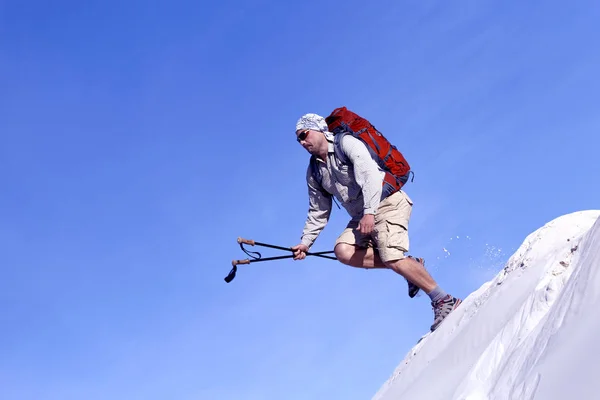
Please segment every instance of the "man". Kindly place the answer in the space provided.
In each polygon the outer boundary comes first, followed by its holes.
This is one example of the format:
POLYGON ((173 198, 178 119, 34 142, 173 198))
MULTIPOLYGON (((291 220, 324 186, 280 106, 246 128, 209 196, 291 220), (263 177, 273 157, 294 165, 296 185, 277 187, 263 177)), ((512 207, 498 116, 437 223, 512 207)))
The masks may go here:
POLYGON ((338 200, 351 216, 351 220, 336 241, 334 251, 338 260, 347 265, 362 268, 389 268, 409 281, 409 286, 416 286, 411 297, 420 289, 430 297, 434 313, 434 321, 430 328, 433 332, 447 316, 460 304, 461 300, 445 293, 437 284, 419 260, 406 255, 409 249, 408 228, 413 202, 405 192, 400 190, 390 194, 382 194, 383 180, 385 173, 372 158, 366 145, 359 139, 349 134, 344 135, 339 141, 339 149, 334 149, 334 138, 323 117, 313 113, 302 116, 296 123, 297 140, 316 160, 316 164, 309 165, 306 177, 309 195, 309 209, 300 244, 292 247, 295 260, 302 260, 328 222, 332 207, 332 197, 338 200), (340 150, 346 158, 345 163, 339 155, 340 150), (315 168, 319 175, 319 180, 315 178, 315 168))

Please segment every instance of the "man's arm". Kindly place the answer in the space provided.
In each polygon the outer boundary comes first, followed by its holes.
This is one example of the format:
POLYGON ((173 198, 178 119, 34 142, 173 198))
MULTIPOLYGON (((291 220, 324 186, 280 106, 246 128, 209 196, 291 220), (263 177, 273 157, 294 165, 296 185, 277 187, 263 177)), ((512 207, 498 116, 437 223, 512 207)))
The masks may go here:
POLYGON ((332 196, 324 193, 320 183, 316 181, 312 175, 312 168, 309 166, 306 177, 309 201, 309 206, 308 213, 301 239, 301 244, 305 244, 309 249, 313 244, 320 233, 324 228, 328 222, 331 213, 332 205, 332 196))
POLYGON ((340 147, 353 166, 355 179, 358 185, 361 187, 364 200, 364 214, 375 214, 379 206, 381 200, 383 179, 384 173, 373 159, 364 142, 348 134, 343 137, 340 142, 340 147))

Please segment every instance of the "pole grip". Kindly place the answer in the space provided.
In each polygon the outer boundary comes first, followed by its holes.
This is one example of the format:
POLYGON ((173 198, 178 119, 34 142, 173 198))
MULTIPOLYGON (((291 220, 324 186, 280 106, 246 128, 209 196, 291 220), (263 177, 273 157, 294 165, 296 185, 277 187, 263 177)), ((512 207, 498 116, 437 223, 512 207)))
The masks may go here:
POLYGON ((240 237, 238 237, 237 242, 240 244, 245 244, 253 246, 255 245, 255 241, 254 240, 244 239, 240 237))
POLYGON ((232 262, 232 266, 234 267, 238 265, 249 264, 250 264, 250 260, 248 259, 244 259, 246 260, 233 260, 232 262))

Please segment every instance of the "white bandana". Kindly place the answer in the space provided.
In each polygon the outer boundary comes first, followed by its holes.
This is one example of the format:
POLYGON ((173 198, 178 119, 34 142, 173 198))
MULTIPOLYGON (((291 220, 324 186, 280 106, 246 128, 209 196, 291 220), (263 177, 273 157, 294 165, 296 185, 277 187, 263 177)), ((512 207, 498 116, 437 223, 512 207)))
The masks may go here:
POLYGON ((333 134, 327 130, 328 128, 324 118, 321 116, 313 113, 309 113, 304 115, 297 121, 296 126, 296 131, 308 129, 309 130, 319 131, 323 133, 329 141, 333 141, 333 134))

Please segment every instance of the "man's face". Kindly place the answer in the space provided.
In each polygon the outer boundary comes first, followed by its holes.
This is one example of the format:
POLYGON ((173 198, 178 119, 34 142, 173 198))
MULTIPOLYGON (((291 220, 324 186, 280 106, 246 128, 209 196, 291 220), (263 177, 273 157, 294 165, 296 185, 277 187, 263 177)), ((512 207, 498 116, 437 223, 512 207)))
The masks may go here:
POLYGON ((308 152, 315 155, 319 146, 319 140, 322 135, 321 132, 310 130, 303 129, 296 131, 297 140, 308 152))

